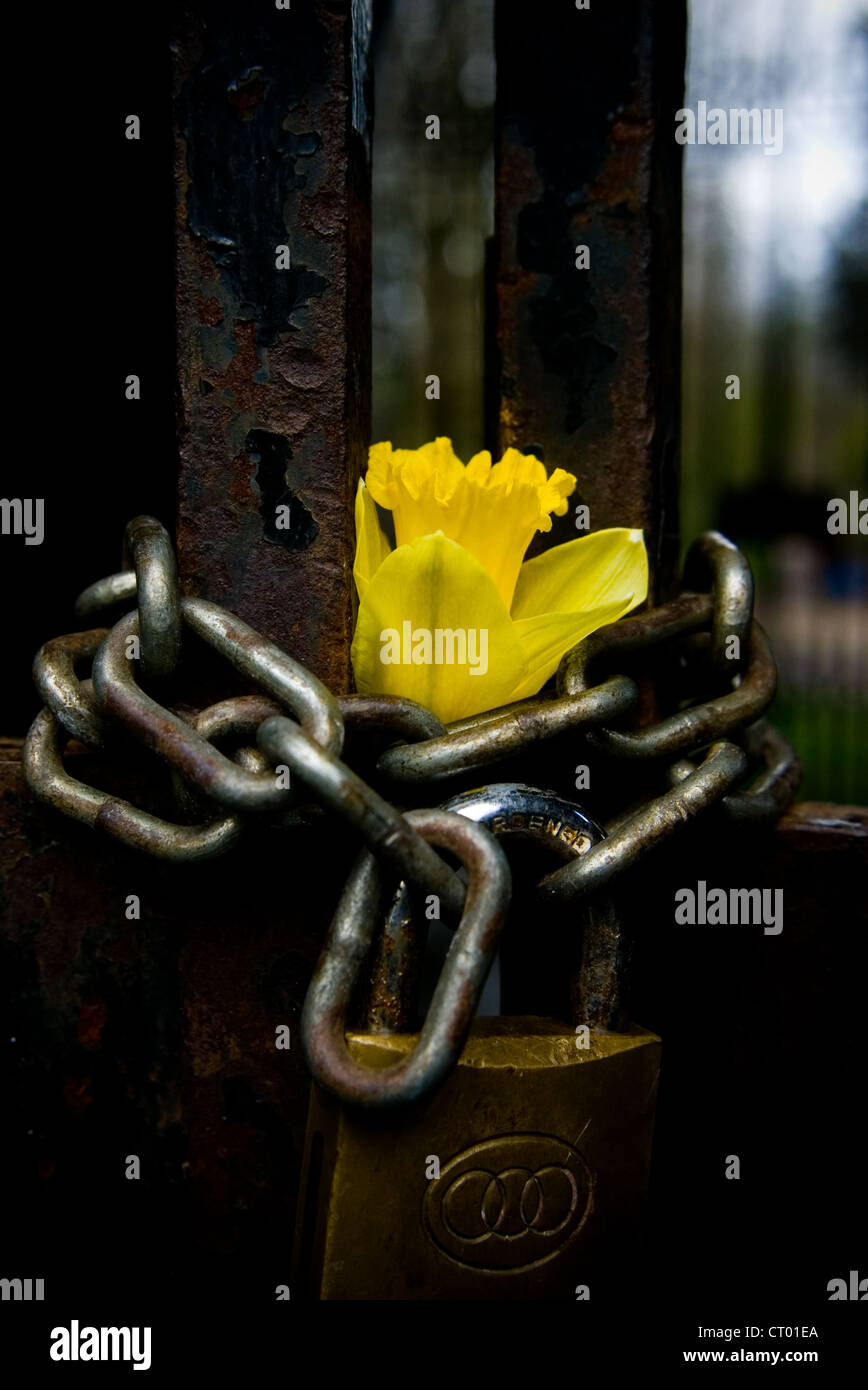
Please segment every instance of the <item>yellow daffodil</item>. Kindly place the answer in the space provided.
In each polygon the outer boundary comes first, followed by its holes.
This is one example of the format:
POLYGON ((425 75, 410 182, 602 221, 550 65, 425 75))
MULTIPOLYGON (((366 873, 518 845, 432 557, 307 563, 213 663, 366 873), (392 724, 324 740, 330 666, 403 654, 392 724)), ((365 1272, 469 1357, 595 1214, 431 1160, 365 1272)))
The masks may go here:
POLYGON ((569 541, 523 563, 524 554, 535 532, 551 530, 551 514, 563 515, 577 479, 559 467, 548 477, 541 461, 510 448, 494 467, 489 452, 477 453, 466 466, 454 454, 450 439, 441 438, 416 450, 394 450, 389 442, 371 447, 366 483, 360 481, 356 504, 357 547, 354 572, 360 603, 351 656, 359 692, 406 696, 424 704, 447 723, 538 692, 568 649, 595 630, 617 619, 645 600, 648 584, 647 557, 641 531, 621 528, 603 530, 569 541), (375 503, 392 511, 397 545, 392 550, 380 527, 375 503))

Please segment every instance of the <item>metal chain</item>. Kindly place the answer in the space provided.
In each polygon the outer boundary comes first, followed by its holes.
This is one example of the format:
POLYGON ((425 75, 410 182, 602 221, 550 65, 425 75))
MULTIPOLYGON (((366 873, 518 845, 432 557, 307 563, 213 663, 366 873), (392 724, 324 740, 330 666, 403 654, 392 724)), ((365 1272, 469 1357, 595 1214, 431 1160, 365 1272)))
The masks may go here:
MULTIPOLYGON (((775 669, 765 636, 752 619, 753 585, 746 559, 724 536, 706 532, 688 550, 684 583, 712 582, 712 593, 686 594, 662 607, 603 628, 576 646, 561 662, 555 699, 533 698, 444 727, 431 712, 410 700, 383 696, 334 698, 312 674, 229 612, 202 599, 179 598, 174 559, 167 534, 154 518, 135 518, 126 529, 125 545, 137 568, 98 582, 78 596, 75 612, 85 618, 114 603, 139 602, 109 630, 99 628, 51 640, 36 654, 34 677, 48 709, 70 735, 99 748, 119 725, 145 744, 199 793, 241 815, 287 809, 295 797, 279 784, 254 747, 229 760, 211 741, 228 733, 258 734, 272 760, 288 764, 330 808, 355 820, 370 845, 392 857, 418 882, 420 863, 435 875, 451 908, 459 909, 453 874, 433 869, 431 858, 407 833, 398 813, 339 759, 345 719, 355 731, 375 731, 392 741, 377 758, 376 771, 386 784, 438 784, 514 756, 566 732, 581 734, 596 751, 617 759, 668 760, 668 779, 694 815, 721 798, 729 818, 771 819, 785 809, 799 781, 798 760, 780 735, 757 722, 775 694, 775 669), (640 704, 637 682, 631 675, 598 673, 602 661, 639 656, 703 630, 710 632, 712 669, 726 677, 725 692, 638 730, 622 727, 640 704), (184 719, 155 700, 137 681, 164 680, 178 660, 179 623, 190 628, 272 698, 241 697, 184 719), (733 794, 730 789, 745 773, 745 759, 726 753, 727 781, 722 787, 719 749, 700 778, 688 757, 726 736, 739 739, 764 771, 753 790, 733 794), (93 680, 79 680, 75 667, 93 657, 93 680), (268 725, 283 710, 301 720, 268 725), (141 661, 127 657, 135 638, 140 642, 141 661), (725 655, 735 637, 736 655, 725 655)), ((649 835, 651 807, 619 828, 626 862, 659 837, 649 835)), ((37 793, 51 800, 57 767, 47 776, 28 753, 28 774, 37 793)), ((176 854, 169 822, 156 853, 185 857, 179 840, 176 854)), ((685 818, 677 808, 674 820, 662 810, 662 823, 673 828, 685 818)), ((669 792, 658 800, 662 808, 682 805, 669 792)), ((188 790, 180 796, 188 815, 195 804, 188 790)))
MULTIPOLYGON (((226 610, 204 600, 180 597, 172 543, 157 520, 139 516, 127 526, 124 549, 132 567, 93 585, 79 596, 74 611, 85 620, 115 604, 136 604, 109 629, 94 627, 44 644, 34 662, 34 679, 45 704, 26 737, 22 761, 31 790, 61 811, 139 850, 173 861, 196 860, 224 852, 237 841, 247 821, 274 814, 283 825, 300 817, 298 781, 312 793, 317 807, 352 823, 367 846, 351 875, 305 1006, 302 1030, 314 1074, 337 1093, 365 1105, 399 1104, 433 1086, 456 1059, 492 957, 510 883, 508 866, 490 831, 448 810, 401 811, 341 759, 345 730, 381 738, 375 775, 391 788, 433 787, 525 753, 560 735, 579 735, 596 755, 619 766, 621 783, 630 764, 656 768, 664 790, 613 820, 538 886, 543 899, 586 900, 608 918, 600 893, 682 826, 716 808, 731 821, 775 820, 795 795, 801 771, 794 750, 761 717, 775 695, 776 671, 765 635, 753 619, 753 582, 747 561, 729 540, 712 531, 700 537, 687 553, 682 594, 670 603, 603 628, 576 646, 560 662, 556 697, 525 700, 444 726, 432 713, 409 699, 383 696, 335 697, 303 666, 226 610), (417 1048, 397 1067, 371 1072, 348 1054, 343 1030, 352 986, 370 947, 383 866, 436 897, 460 925, 417 1048), (145 745, 171 770, 183 824, 169 822, 78 780, 63 765, 67 737, 123 755, 124 736, 145 745), (156 700, 143 686, 166 688, 178 665, 185 628, 193 632, 264 693, 238 696, 184 716, 156 700), (681 660, 680 694, 699 657, 706 698, 673 712, 639 727, 641 663, 670 654, 681 660), (448 848, 470 867, 469 889, 434 847, 448 848), (228 757, 213 742, 228 736, 252 741, 228 757), (92 659, 91 679, 81 678, 76 668, 92 659), (738 789, 752 771, 754 784, 738 789)), ((583 968, 594 981, 600 1018, 613 999, 609 957, 618 944, 610 924, 590 935, 583 968)), ((380 944, 379 993, 390 978, 382 954, 406 946, 412 932, 407 894, 400 888, 380 944)))

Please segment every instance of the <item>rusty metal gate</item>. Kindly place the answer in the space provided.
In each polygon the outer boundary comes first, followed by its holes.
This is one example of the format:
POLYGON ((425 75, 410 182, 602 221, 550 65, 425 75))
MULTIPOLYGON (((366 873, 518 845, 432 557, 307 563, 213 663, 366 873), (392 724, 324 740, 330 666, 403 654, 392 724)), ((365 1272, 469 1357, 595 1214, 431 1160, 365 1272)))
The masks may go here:
MULTIPOLYGON (((142 34, 124 36, 110 96, 91 112, 103 125, 98 159, 125 228, 119 245, 98 218, 77 244, 98 284, 97 356, 79 368, 65 420, 69 447, 45 470, 46 540, 40 552, 4 544, 10 621, 2 759, 4 1048, 9 1061, 3 1143, 24 1160, 12 1190, 22 1223, 7 1236, 1 1273, 46 1278, 53 1302, 27 1314, 58 1322, 75 1313, 69 1290, 84 1288, 109 1317, 159 1325, 183 1343, 198 1307, 273 1311, 274 1286, 286 1284, 309 1084, 299 1049, 274 1052, 274 1026, 297 1021, 319 944, 356 846, 311 824, 249 836, 229 857, 187 867, 151 862, 36 804, 22 780, 19 738, 33 709, 26 671, 38 644, 73 623, 64 598, 116 567, 126 517, 151 510, 176 529, 182 591, 228 606, 341 694, 349 691, 354 492, 370 445, 371 45, 375 17, 365 1, 243 5, 194 0, 148 18, 142 34), (291 246, 291 269, 274 276, 275 246, 291 246), (141 141, 123 139, 128 110, 141 115, 141 141), (144 1180, 124 1181, 125 1156, 139 1156, 144 1180), (278 532, 270 519, 283 502, 291 526, 278 532), (140 898, 141 920, 129 920, 128 895, 140 898), (140 378, 140 399, 125 394, 131 373, 140 378)), ((855 1074, 846 1061, 857 1049, 868 815, 859 808, 797 803, 772 830, 693 826, 627 881, 627 908, 636 931, 632 1012, 666 1039, 667 1065, 658 1115, 646 1266, 632 1291, 648 1310, 650 1270, 666 1291, 699 1281, 707 1309, 776 1296, 784 1319, 821 1321, 826 1280, 852 1267, 860 1251, 842 1241, 859 1183, 855 1074), (757 958, 742 937, 724 954, 711 936, 684 941, 670 930, 672 893, 688 860, 708 883, 787 887, 787 929, 774 954, 757 958), (718 1167, 730 1150, 750 1152, 751 1182, 735 1204, 718 1167), (763 1259, 744 1267, 761 1229, 763 1259)), ((682 105, 686 5, 627 0, 582 12, 583 43, 576 45, 573 5, 496 5, 495 232, 487 267, 487 435, 492 449, 515 445, 554 462, 581 457, 580 497, 596 524, 645 528, 657 602, 673 595, 678 557, 681 150, 670 137, 670 113, 682 105), (575 275, 572 248, 577 238, 593 246, 594 277, 575 275)), ((144 765, 100 766, 95 754, 72 750, 83 779, 140 797, 144 765)), ((226 691, 226 673, 201 661, 194 670, 202 700, 226 691)), ((84 174, 89 207, 100 200, 84 174)))

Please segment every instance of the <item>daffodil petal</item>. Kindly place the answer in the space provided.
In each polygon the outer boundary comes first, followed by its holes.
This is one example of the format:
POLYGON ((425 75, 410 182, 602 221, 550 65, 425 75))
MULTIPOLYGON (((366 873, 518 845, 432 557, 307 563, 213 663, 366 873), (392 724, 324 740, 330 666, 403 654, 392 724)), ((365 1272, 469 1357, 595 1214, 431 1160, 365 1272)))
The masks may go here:
POLYGON ((526 673, 510 698, 517 700, 537 693, 556 669, 563 655, 572 647, 599 628, 615 621, 635 606, 630 595, 625 600, 574 613, 548 613, 514 622, 513 627, 525 657, 526 673))
POLYGON ((364 482, 360 479, 355 502, 355 520, 357 541, 353 572, 359 598, 363 598, 368 585, 381 564, 390 553, 389 544, 380 526, 375 502, 364 482))
POLYGON ((554 613, 576 613, 624 602, 630 596, 628 605, 620 609, 622 614, 645 600, 648 587, 648 561, 641 529, 608 528, 559 545, 526 562, 520 570, 511 611, 514 619, 521 620, 554 613))
POLYGON ((481 563, 497 585, 506 606, 510 607, 524 554, 535 532, 551 530, 551 514, 563 515, 577 479, 559 467, 549 477, 541 460, 510 447, 494 466, 487 450, 475 455, 466 467, 456 456, 449 438, 441 437, 414 450, 394 449, 388 441, 371 446, 366 483, 376 503, 393 511, 397 546, 405 545, 415 539, 442 530, 447 537, 464 547, 481 563))
POLYGON ((493 580, 469 552, 440 532, 397 547, 380 563, 361 600, 352 649, 356 685, 360 693, 402 695, 426 705, 445 723, 507 702, 524 675, 524 656, 510 616, 493 580), (441 632, 439 660, 424 661, 424 643, 416 635, 427 632, 432 659, 438 655, 437 631, 441 632), (383 662, 382 657, 396 654, 392 633, 399 641, 400 660, 383 662))
POLYGON ((464 488, 464 466, 454 453, 450 440, 444 436, 417 449, 393 449, 389 442, 374 444, 370 449, 366 483, 375 501, 393 512, 397 545, 407 544, 413 539, 445 529, 446 520, 457 491, 464 488))

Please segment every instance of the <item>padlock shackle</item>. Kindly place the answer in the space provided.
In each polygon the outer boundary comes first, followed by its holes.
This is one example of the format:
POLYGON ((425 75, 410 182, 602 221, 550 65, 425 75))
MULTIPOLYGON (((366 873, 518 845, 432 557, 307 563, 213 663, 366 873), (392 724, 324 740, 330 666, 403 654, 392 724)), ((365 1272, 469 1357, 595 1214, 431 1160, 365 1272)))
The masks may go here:
MULTIPOLYGON (((605 830, 579 806, 550 791, 519 783, 500 783, 457 795, 444 805, 488 827, 498 836, 521 839, 544 846, 565 861, 580 860, 607 836, 605 830)), ((581 930, 581 960, 569 987, 572 1023, 584 1023, 595 1029, 612 1029, 620 1024, 621 984, 624 962, 624 943, 618 910, 609 896, 597 895, 580 910, 577 930, 581 930)))
MULTIPOLYGON (((442 806, 490 829, 499 838, 524 840, 544 847, 566 862, 581 859, 605 838, 605 830, 579 806, 553 792, 520 782, 492 784, 456 795, 442 806)), ((624 950, 620 917, 610 896, 596 895, 577 911, 576 934, 581 937, 581 959, 569 986, 572 1023, 584 1023, 597 1030, 619 1027, 624 950)), ((421 930, 413 914, 410 892, 403 883, 390 909, 376 948, 366 1025, 371 1031, 394 1032, 410 1030, 412 1023, 421 930)))

